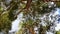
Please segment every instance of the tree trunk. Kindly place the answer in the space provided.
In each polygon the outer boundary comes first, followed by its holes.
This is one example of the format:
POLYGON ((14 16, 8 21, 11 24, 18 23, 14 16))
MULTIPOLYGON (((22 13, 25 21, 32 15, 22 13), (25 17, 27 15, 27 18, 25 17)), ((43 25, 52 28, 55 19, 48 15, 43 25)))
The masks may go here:
POLYGON ((28 27, 28 31, 29 30, 31 34, 35 34, 34 31, 34 29, 33 28, 28 26, 27 24, 26 27, 27 29, 28 27))

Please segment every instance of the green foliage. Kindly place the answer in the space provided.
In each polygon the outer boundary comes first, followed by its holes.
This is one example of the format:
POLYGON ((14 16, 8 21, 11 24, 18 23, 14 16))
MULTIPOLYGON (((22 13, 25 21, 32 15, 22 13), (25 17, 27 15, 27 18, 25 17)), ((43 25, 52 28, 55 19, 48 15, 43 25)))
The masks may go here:
MULTIPOLYGON (((25 20, 25 22, 23 22, 22 26, 19 27, 24 27, 20 29, 23 29, 24 31, 25 27, 26 27, 26 25, 30 26, 31 29, 31 27, 34 28, 35 26, 38 27, 38 24, 40 23, 40 19, 39 18, 40 18, 40 15, 42 15, 42 14, 44 15, 44 14, 51 12, 52 9, 53 9, 53 7, 52 8, 48 8, 48 2, 46 3, 39 0, 36 1, 34 0, 34 2, 31 3, 30 11, 23 11, 24 13, 23 15, 25 15, 23 17, 25 16, 25 18, 28 18, 25 20), (25 13, 25 12, 27 12, 25 13), (33 19, 32 19, 33 18, 33 19), (23 28, 24 28, 24 29, 23 28)), ((44 26, 39 25, 40 26, 40 30, 39 33, 43 34, 42 33, 45 33, 48 29, 47 30, 48 26, 44 27, 44 26)), ((19 30, 19 32, 22 30, 19 30)), ((22 31, 23 33, 25 33, 22 31)), ((20 33, 17 33, 20 34, 20 33)))
POLYGON ((16 19, 18 17, 14 17, 15 15, 14 16, 12 9, 9 13, 8 17, 9 16, 8 18, 10 18, 8 19, 12 21, 16 19))
POLYGON ((13 7, 9 12, 9 19, 12 21, 16 19, 18 17, 14 15, 17 15, 15 14, 17 9, 18 9, 18 7, 16 3, 14 7, 13 5, 13 7))
POLYGON ((3 9, 0 5, 0 12, 4 10, 3 9))
POLYGON ((60 31, 57 31, 56 34, 60 34, 60 31))
MULTIPOLYGON (((21 27, 21 29, 19 30, 19 32, 20 32, 20 30, 23 30, 22 27, 25 27, 26 25, 29 25, 30 27, 33 27, 37 25, 37 27, 40 22, 37 21, 37 19, 39 19, 40 15, 45 14, 51 12, 51 10, 54 8, 53 6, 52 8, 48 8, 48 2, 46 3, 41 0, 34 0, 32 1, 29 11, 28 10, 26 11, 25 10, 20 12, 24 12, 24 16, 27 17, 27 21, 25 20, 25 22, 22 23, 22 24, 20 23, 19 27, 21 27), (31 19, 31 16, 33 19, 31 19), (37 22, 39 23, 37 24, 37 22), (28 17, 30 17, 28 18, 28 17), (25 15, 26 15, 26 16, 25 15), (35 20, 35 21, 34 20, 35 20)), ((10 30, 11 29, 11 21, 15 20, 18 17, 15 16, 16 14, 14 13, 15 10, 15 12, 22 9, 25 7, 25 3, 22 3, 21 0, 12 0, 11 3, 9 4, 7 6, 4 4, 7 8, 9 6, 11 7, 6 10, 8 12, 3 11, 4 9, 0 6, 0 31, 2 31, 2 30, 10 30), (9 11, 8 9, 10 9, 9 11), (18 2, 17 1, 18 1, 18 2), (11 9, 10 8, 11 8, 11 9), (8 10, 8 11, 7 10, 8 10), (3 13, 3 14, 2 13, 3 13), (2 14, 2 15, 1 14, 2 14)), ((41 29, 43 29, 43 31, 40 31, 40 32, 45 32, 49 25, 47 25, 47 27, 43 27, 42 25, 41 29)), ((58 7, 60 7, 60 4, 59 4, 60 2, 58 2, 56 3, 58 7)), ((5 1, 2 1, 3 3, 7 3, 5 1)), ((60 34, 59 32, 57 34, 60 34)), ((39 20, 40 21, 40 20, 39 20)), ((41 26, 41 25, 40 25, 41 26)), ((23 31, 22 31, 23 32, 23 31)), ((20 34, 20 33, 19 33, 20 34)))
POLYGON ((39 0, 38 1, 32 2, 31 8, 32 6, 31 10, 32 8, 33 12, 32 10, 33 14, 36 12, 39 14, 45 14, 51 12, 51 11, 53 8, 54 7, 50 8, 48 6, 48 2, 46 3, 39 0))
POLYGON ((0 31, 4 30, 8 30, 7 31, 11 29, 11 22, 8 17, 9 14, 7 12, 5 13, 1 16, 0 14, 0 31))
POLYGON ((60 2, 56 2, 57 7, 60 7, 60 2))
POLYGON ((28 25, 33 27, 33 22, 34 24, 33 20, 29 19, 21 25, 23 26, 21 27, 26 27, 24 26, 28 25))
POLYGON ((0 16, 3 11, 3 9, 0 5, 0 16))

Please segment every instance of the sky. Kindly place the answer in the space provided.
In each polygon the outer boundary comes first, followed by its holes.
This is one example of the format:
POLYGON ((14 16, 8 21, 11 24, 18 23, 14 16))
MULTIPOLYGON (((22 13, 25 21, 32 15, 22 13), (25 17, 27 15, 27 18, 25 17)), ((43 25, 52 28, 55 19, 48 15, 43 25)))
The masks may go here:
POLYGON ((22 19, 23 14, 21 12, 17 17, 17 19, 12 22, 12 27, 10 31, 8 32, 13 32, 17 31, 19 27, 18 27, 20 22, 22 19))
MULTIPOLYGON (((60 29, 60 20, 59 23, 55 24, 57 25, 55 28, 56 31, 59 31, 60 29)), ((54 13, 60 15, 60 8, 57 8, 57 11, 54 13)))

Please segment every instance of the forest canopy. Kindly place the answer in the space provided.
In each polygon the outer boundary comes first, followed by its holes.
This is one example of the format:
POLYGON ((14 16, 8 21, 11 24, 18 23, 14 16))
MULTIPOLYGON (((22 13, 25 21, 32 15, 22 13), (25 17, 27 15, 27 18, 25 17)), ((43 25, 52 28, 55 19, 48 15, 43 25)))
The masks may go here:
MULTIPOLYGON (((40 22, 39 18, 41 14, 42 15, 52 12, 50 11, 55 9, 53 8, 60 7, 60 2, 56 0, 56 1, 42 0, 0 0, 0 31, 3 31, 8 32, 6 34, 8 33, 9 30, 11 30, 12 21, 13 21, 17 18, 17 14, 18 16, 22 11, 24 16, 22 17, 24 18, 28 18, 24 20, 26 21, 21 25, 23 25, 22 28, 26 28, 28 28, 24 30, 28 30, 29 30, 31 34, 35 34, 34 31, 34 29, 32 29, 36 26, 37 28, 40 22), (52 2, 53 4, 50 3, 52 2), (53 2, 54 2, 55 3, 53 3, 53 2), (33 19, 32 20, 32 18, 33 18, 33 19)), ((39 33, 41 34, 45 34, 46 30, 48 30, 49 25, 45 26, 47 27, 43 26, 40 25, 41 29, 40 31, 39 29, 39 33), (45 29, 44 30, 44 28, 45 28, 45 29)), ((24 29, 21 30, 23 31, 24 29)), ((24 34, 24 32, 22 33, 24 34)), ((21 34, 20 32, 19 34, 21 34)), ((28 31, 26 31, 26 32, 27 32, 28 31)), ((59 33, 59 32, 58 31, 58 33, 59 33)))

